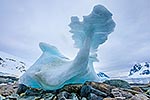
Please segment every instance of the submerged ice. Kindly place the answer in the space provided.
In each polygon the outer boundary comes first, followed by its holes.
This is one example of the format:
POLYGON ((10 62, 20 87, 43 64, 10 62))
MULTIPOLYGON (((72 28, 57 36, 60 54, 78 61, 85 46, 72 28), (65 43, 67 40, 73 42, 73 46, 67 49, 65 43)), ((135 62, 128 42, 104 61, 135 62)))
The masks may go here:
POLYGON ((35 88, 41 88, 47 90, 59 89, 60 88, 66 84, 75 83, 83 83, 86 81, 101 81, 100 77, 99 79, 93 67, 93 62, 94 62, 98 61, 96 51, 100 44, 104 43, 107 39, 108 35, 112 32, 113 32, 115 25, 114 21, 112 19, 112 15, 105 7, 101 5, 96 5, 98 6, 95 6, 91 14, 83 17, 83 21, 81 22, 80 22, 78 17, 75 16, 71 17, 71 22, 69 25, 71 29, 70 32, 73 34, 72 37, 75 42, 76 47, 80 49, 73 61, 70 60, 62 54, 60 52, 56 47, 45 43, 40 43, 39 45, 43 53, 39 58, 20 78, 20 83, 35 88))

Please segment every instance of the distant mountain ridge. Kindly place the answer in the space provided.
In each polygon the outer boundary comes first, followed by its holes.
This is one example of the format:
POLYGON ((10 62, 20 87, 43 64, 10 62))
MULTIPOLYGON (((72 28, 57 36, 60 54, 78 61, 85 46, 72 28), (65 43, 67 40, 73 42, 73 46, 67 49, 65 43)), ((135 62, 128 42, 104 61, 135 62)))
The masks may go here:
POLYGON ((108 76, 104 73, 102 72, 100 72, 96 74, 100 77, 105 77, 109 78, 109 76, 108 76))
POLYGON ((102 81, 108 80, 110 77, 105 74, 106 73, 100 72, 96 74, 98 75, 98 76, 101 80, 102 81))
POLYGON ((131 69, 129 73, 129 77, 150 77, 150 63, 149 62, 145 62, 143 63, 138 63, 134 65, 131 69))
POLYGON ((0 51, 0 76, 12 76, 19 77, 26 71, 29 66, 29 65, 28 61, 25 60, 21 58, 8 54, 0 51))

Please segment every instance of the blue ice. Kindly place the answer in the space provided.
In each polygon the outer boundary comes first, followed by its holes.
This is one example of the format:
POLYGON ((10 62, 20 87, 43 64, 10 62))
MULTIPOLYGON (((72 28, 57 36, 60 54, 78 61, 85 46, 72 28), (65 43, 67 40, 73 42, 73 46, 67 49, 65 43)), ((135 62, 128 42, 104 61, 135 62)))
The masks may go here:
POLYGON ((71 29, 70 31, 72 34, 72 38, 75 42, 75 46, 79 49, 79 51, 74 59, 75 60, 70 60, 62 54, 61 53, 56 47, 49 44, 43 43, 38 44, 43 52, 43 53, 39 58, 20 78, 20 83, 35 88, 41 88, 47 90, 51 90, 58 89, 65 85, 66 84, 80 83, 84 83, 86 81, 101 81, 101 80, 97 75, 95 71, 92 63, 98 61, 97 56, 97 50, 100 44, 103 44, 107 39, 109 34, 113 31, 115 27, 115 23, 112 18, 112 13, 105 8, 104 6, 100 5, 96 5, 93 9, 93 11, 87 16, 83 16, 83 21, 79 21, 79 18, 76 16, 71 17, 71 22, 69 25, 71 29))

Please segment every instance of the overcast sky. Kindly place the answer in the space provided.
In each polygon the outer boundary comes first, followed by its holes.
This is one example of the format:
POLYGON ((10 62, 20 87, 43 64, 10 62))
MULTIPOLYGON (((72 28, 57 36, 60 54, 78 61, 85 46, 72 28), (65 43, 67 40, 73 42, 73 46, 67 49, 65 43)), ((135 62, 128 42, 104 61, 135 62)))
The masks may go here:
POLYGON ((7 53, 27 59, 29 61, 34 62, 42 53, 38 46, 39 42, 45 42, 54 45, 65 55, 71 59, 75 57, 78 49, 74 48, 73 43, 74 42, 71 38, 71 34, 69 32, 70 28, 67 26, 70 22, 70 16, 79 16, 80 19, 82 19, 82 16, 87 15, 90 13, 94 5, 100 4, 103 5, 112 12, 114 21, 116 22, 116 26, 115 31, 111 34, 106 42, 99 47, 98 56, 100 62, 95 64, 95 68, 97 72, 101 71, 111 76, 121 76, 127 74, 133 64, 137 62, 141 62, 150 61, 150 4, 150 0, 90 0, 0 0, 0 51, 3 51, 7 53))

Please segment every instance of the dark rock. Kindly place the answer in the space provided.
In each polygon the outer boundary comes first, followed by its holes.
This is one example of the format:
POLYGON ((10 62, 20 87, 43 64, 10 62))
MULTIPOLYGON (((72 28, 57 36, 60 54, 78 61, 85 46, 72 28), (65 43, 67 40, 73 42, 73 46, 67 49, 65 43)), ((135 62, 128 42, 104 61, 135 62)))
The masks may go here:
POLYGON ((129 100, 124 97, 115 97, 116 100, 129 100))
POLYGON ((44 98, 38 97, 34 97, 34 100, 40 100, 44 98))
POLYGON ((143 92, 143 90, 139 87, 131 87, 131 89, 139 92, 143 92))
POLYGON ((105 98, 102 100, 118 100, 115 98, 105 98))
POLYGON ((150 100, 150 98, 149 98, 143 94, 136 94, 136 95, 129 99, 130 100, 150 100))
MULTIPOLYGON (((17 95, 13 95, 6 97, 6 100, 18 100, 19 96, 17 95)), ((0 100, 1 100, 1 99, 0 98, 0 100)))
POLYGON ((0 60, 2 60, 3 62, 3 60, 0 56, 0 60))
POLYGON ((86 82, 85 85, 89 85, 96 89, 97 89, 105 93, 111 97, 113 97, 112 93, 111 95, 111 90, 116 87, 112 86, 111 86, 107 84, 98 82, 86 82))
POLYGON ((83 85, 80 92, 81 97, 88 97, 89 93, 90 95, 91 89, 92 87, 88 85, 83 85))
POLYGON ((75 93, 78 93, 79 95, 80 91, 80 90, 82 86, 82 84, 69 84, 71 85, 66 85, 59 91, 68 91, 66 92, 73 93, 71 92, 75 93))
MULTIPOLYGON (((22 97, 21 97, 17 100, 37 100, 37 97, 33 96, 24 96, 22 97)), ((38 100, 40 100, 39 98, 38 100)))
POLYGON ((32 88, 28 89, 25 91, 25 96, 38 96, 42 95, 43 90, 37 89, 30 89, 32 88))
POLYGON ((51 99, 53 100, 57 100, 57 96, 55 96, 51 99))
POLYGON ((141 100, 141 99, 135 96, 133 96, 133 97, 128 100, 141 100))
POLYGON ((112 89, 112 93, 115 98, 117 98, 117 100, 120 99, 122 100, 131 98, 133 96, 130 92, 124 91, 118 88, 114 88, 116 89, 112 89))
POLYGON ((150 87, 150 81, 147 85, 147 87, 150 87))
POLYGON ((70 99, 71 95, 71 94, 65 91, 61 92, 57 95, 58 100, 61 100, 70 99))
POLYGON ((58 90, 43 90, 43 93, 50 93, 57 94, 62 91, 59 90, 61 89, 56 89, 58 90))
POLYGON ((107 94, 99 90, 92 88, 91 91, 91 93, 93 93, 99 96, 106 97, 107 97, 107 94))
POLYGON ((127 82, 123 80, 115 79, 111 80, 107 80, 102 83, 105 83, 109 85, 114 86, 120 88, 130 88, 130 84, 127 82))
POLYGON ((131 98, 133 95, 129 92, 125 91, 121 91, 122 96, 126 98, 127 99, 131 98))
POLYGON ((86 97, 91 93, 92 93, 99 96, 106 97, 107 95, 107 94, 103 92, 92 87, 88 85, 83 85, 81 89, 80 95, 82 96, 80 97, 86 97))
POLYGON ((144 94, 141 93, 134 95, 142 100, 150 100, 150 98, 149 98, 144 94))
POLYGON ((103 98, 99 96, 95 95, 97 94, 91 93, 90 93, 87 98, 89 99, 87 100, 103 100, 103 98))
POLYGON ((23 84, 19 84, 18 89, 16 93, 20 95, 20 94, 25 92, 28 88, 27 86, 23 84))
POLYGON ((150 89, 150 85, 134 85, 134 87, 131 87, 130 89, 128 88, 116 88, 115 86, 111 86, 107 84, 103 83, 93 82, 86 82, 84 85, 80 84, 74 84, 66 85, 62 88, 58 90, 45 90, 33 88, 28 87, 22 84, 19 85, 19 86, 21 90, 18 89, 17 93, 20 94, 20 96, 14 93, 16 93, 17 92, 15 92, 18 87, 18 83, 9 85, 0 86, 0 98, 4 98, 7 100, 150 100, 150 95, 149 97, 150 89), (145 91, 143 92, 141 92, 140 88, 145 89, 145 91), (136 86, 138 87, 135 88, 135 87, 136 86))
POLYGON ((131 93, 133 95, 141 93, 139 92, 134 90, 128 89, 123 89, 123 88, 120 90, 125 91, 131 93))
POLYGON ((122 97, 121 91, 117 88, 111 90, 113 91, 110 93, 112 93, 114 97, 122 97))
POLYGON ((79 100, 76 94, 75 93, 71 93, 71 94, 65 91, 61 92, 57 95, 57 100, 79 100))
POLYGON ((77 94, 73 93, 72 92, 70 98, 73 100, 79 100, 77 94))
POLYGON ((5 96, 4 98, 1 94, 0 96, 0 100, 5 100, 5 96))
POLYGON ((44 100, 52 100, 54 98, 54 94, 50 93, 46 93, 44 94, 43 94, 41 98, 44 98, 44 100))
POLYGON ((18 79, 18 78, 11 76, 0 76, 0 84, 2 83, 6 83, 6 84, 10 83, 14 83, 19 80, 18 79))
POLYGON ((144 86, 146 87, 141 87, 141 89, 145 92, 149 90, 150 90, 150 87, 144 86))
POLYGON ((145 92, 145 93, 150 96, 150 89, 145 92))
POLYGON ((0 94, 5 97, 10 96, 10 95, 15 93, 15 88, 14 90, 13 85, 1 85, 0 88, 0 94))

